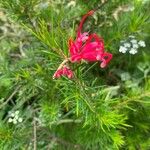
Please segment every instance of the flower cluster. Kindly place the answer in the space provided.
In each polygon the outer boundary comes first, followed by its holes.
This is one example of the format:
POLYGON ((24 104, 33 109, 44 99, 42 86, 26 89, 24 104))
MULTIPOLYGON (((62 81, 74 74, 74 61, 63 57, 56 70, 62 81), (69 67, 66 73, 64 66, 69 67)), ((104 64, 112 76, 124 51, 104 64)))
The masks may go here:
POLYGON ((134 37, 136 36, 131 36, 133 35, 129 36, 129 39, 124 41, 121 41, 121 45, 119 49, 119 52, 123 53, 127 53, 125 52, 129 51, 129 53, 133 55, 137 53, 138 52, 138 48, 141 47, 145 47, 146 46, 145 42, 141 40, 139 41, 134 37))
POLYGON ((9 117, 8 122, 10 123, 17 124, 19 122, 20 124, 23 120, 19 115, 19 111, 18 110, 14 112, 9 112, 9 117))
POLYGON ((58 69, 53 76, 54 80, 56 78, 60 78, 61 76, 65 76, 69 78, 73 78, 73 73, 71 69, 68 68, 70 67, 64 66, 63 67, 63 68, 58 69))
MULTIPOLYGON (((90 62, 100 61, 101 62, 100 67, 102 68, 106 67, 112 58, 112 54, 107 52, 105 52, 103 39, 96 34, 90 34, 86 32, 82 33, 81 31, 83 26, 83 24, 87 17, 93 15, 94 11, 92 10, 82 17, 81 21, 77 30, 77 33, 75 41, 74 41, 71 39, 69 39, 69 48, 70 58, 66 59, 72 63, 77 63, 82 61, 82 60, 90 62)), ((67 67, 61 66, 55 73, 53 77, 54 78, 58 78, 64 75, 70 78, 74 77, 73 76, 73 72, 69 69, 67 67)))
POLYGON ((83 17, 78 28, 77 32, 77 36, 75 41, 74 42, 71 38, 69 41, 70 60, 72 63, 77 62, 81 62, 79 61, 84 60, 90 62, 100 61, 101 63, 101 68, 102 68, 106 67, 109 62, 112 58, 112 54, 108 53, 104 51, 104 43, 102 38, 101 38, 96 34, 92 34, 90 35, 86 32, 83 33, 81 32, 83 24, 86 18, 94 13, 94 11, 90 11, 85 15, 83 17))

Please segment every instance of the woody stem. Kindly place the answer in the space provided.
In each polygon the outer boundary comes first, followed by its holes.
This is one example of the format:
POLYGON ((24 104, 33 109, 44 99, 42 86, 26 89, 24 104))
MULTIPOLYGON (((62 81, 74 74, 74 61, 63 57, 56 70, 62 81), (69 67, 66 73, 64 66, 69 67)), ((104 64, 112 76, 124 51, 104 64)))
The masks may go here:
POLYGON ((63 68, 63 67, 66 63, 70 61, 70 59, 68 58, 64 59, 63 61, 59 66, 56 72, 62 68, 63 68))

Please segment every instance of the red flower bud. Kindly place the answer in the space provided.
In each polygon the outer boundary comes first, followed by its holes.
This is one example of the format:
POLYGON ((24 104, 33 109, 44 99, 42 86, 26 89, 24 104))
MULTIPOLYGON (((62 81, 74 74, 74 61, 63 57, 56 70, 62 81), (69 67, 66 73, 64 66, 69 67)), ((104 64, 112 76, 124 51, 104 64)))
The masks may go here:
POLYGON ((68 68, 69 67, 63 66, 63 68, 59 69, 54 73, 53 78, 53 79, 58 78, 62 77, 60 76, 65 76, 69 78, 73 78, 73 71, 68 68))

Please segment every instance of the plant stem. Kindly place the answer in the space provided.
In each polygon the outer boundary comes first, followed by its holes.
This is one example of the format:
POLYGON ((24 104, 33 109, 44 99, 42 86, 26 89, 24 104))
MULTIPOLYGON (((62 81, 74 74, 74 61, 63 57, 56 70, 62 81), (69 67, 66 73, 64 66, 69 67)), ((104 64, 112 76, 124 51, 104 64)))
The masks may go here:
POLYGON ((37 150, 37 135, 36 122, 35 116, 34 115, 33 122, 33 131, 34 135, 33 139, 34 145, 33 146, 34 148, 32 149, 37 150))
POLYGON ((0 105, 0 109, 6 105, 14 96, 18 91, 20 88, 20 86, 16 87, 16 89, 14 91, 8 98, 5 102, 0 105))

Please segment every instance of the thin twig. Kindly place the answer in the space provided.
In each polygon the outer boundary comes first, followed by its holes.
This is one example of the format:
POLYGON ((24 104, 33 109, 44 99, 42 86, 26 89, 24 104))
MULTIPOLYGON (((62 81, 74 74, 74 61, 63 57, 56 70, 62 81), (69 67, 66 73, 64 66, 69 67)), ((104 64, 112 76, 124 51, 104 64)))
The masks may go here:
POLYGON ((26 57, 26 55, 23 50, 23 43, 21 42, 20 41, 19 46, 20 53, 22 57, 26 57))
POLYGON ((19 58, 21 58, 23 57, 19 54, 15 54, 13 53, 9 55, 12 57, 19 58))
POLYGON ((9 96, 5 102, 0 105, 0 109, 6 105, 14 96, 18 91, 19 90, 21 86, 20 86, 16 87, 16 88, 13 93, 9 96))
POLYGON ((69 58, 68 58, 64 60, 59 66, 57 70, 60 70, 69 60, 69 58))
POLYGON ((34 135, 33 140, 34 143, 32 144, 34 144, 33 147, 34 150, 37 150, 37 135, 36 122, 35 116, 34 115, 33 122, 33 131, 34 135))

